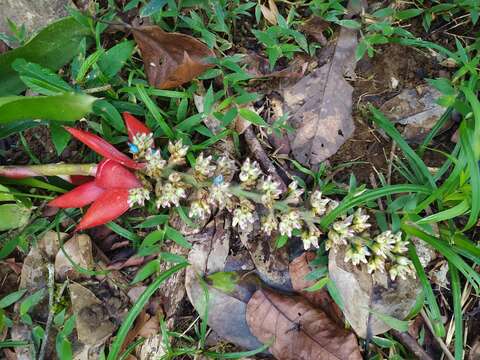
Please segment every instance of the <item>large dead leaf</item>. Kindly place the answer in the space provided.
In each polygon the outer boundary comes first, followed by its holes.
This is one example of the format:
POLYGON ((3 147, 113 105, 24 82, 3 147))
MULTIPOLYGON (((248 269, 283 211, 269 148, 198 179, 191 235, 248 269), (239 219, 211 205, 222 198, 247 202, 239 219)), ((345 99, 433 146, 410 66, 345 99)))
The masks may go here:
POLYGON ((284 110, 290 114, 289 122, 296 131, 290 135, 291 146, 294 157, 300 162, 306 165, 313 166, 323 161, 335 153, 344 142, 353 134, 354 126, 351 114, 352 108, 352 95, 353 89, 343 77, 346 72, 352 72, 355 66, 355 51, 357 44, 357 31, 342 27, 331 60, 292 86, 283 90, 284 110))
POLYGON ((279 360, 293 360, 332 359, 345 360, 362 359, 355 335, 346 331, 338 326, 323 312, 314 308, 305 300, 296 296, 281 295, 266 289, 256 291, 247 305, 247 322, 253 334, 261 341, 265 343, 275 340, 269 351, 279 360))
POLYGON ((305 289, 315 284, 315 281, 304 279, 312 270, 309 264, 315 257, 315 253, 311 252, 306 252, 292 261, 289 266, 289 272, 294 290, 301 293, 312 305, 319 308, 329 315, 329 317, 340 325, 344 324, 342 313, 340 309, 330 296, 327 290, 325 287, 319 290, 313 292, 309 291, 305 291, 305 289))
MULTIPOLYGON (((194 243, 188 258, 190 265, 186 271, 185 287, 190 301, 200 316, 204 316, 207 303, 204 288, 199 281, 204 275, 223 271, 227 260, 231 233, 231 222, 218 215, 204 230, 201 234, 189 237, 189 241, 194 243)), ((246 308, 246 302, 236 298, 207 285, 208 293, 208 325, 221 337, 246 349, 256 349, 262 345, 251 333, 245 320, 246 308)))
POLYGON ((92 291, 81 285, 76 283, 71 283, 69 286, 70 296, 72 304, 73 312, 76 316, 76 329, 79 341, 88 346, 97 345, 102 344, 106 339, 112 335, 116 327, 110 319, 109 310, 95 295, 92 291))
POLYGON ((149 83, 153 86, 162 89, 174 88, 192 80, 212 65, 206 62, 206 58, 215 56, 213 51, 200 41, 188 35, 177 33, 170 33, 163 31, 159 26, 140 26, 132 29, 134 37, 141 51, 149 83))
POLYGON ((329 251, 329 276, 334 282, 343 300, 345 317, 359 337, 365 338, 369 335, 377 335, 392 329, 387 324, 373 314, 373 312, 393 317, 402 320, 407 316, 415 303, 417 297, 421 291, 421 287, 416 279, 410 278, 404 281, 400 278, 393 282, 388 278, 387 274, 377 271, 372 275, 367 272, 366 266, 357 267, 343 261, 346 249, 340 248, 335 251, 329 251))

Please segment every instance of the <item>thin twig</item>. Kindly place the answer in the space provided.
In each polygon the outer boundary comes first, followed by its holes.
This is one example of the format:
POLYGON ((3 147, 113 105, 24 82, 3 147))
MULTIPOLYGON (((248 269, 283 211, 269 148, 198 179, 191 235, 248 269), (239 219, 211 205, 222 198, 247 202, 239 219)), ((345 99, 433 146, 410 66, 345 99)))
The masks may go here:
POLYGON ((47 263, 48 273, 48 291, 49 299, 48 297, 49 311, 47 321, 45 328, 44 336, 42 342, 38 357, 38 360, 44 360, 46 352, 48 340, 50 332, 50 329, 52 325, 54 314, 54 290, 55 285, 54 276, 54 267, 52 263, 47 263))
POLYGON ((415 357, 420 360, 433 360, 431 356, 424 351, 424 350, 418 343, 415 339, 406 332, 400 332, 393 329, 389 332, 400 342, 411 352, 412 352, 415 357))
POLYGON ((84 88, 83 92, 89 94, 101 92, 106 91, 112 89, 112 88, 111 84, 106 84, 108 85, 105 85, 93 88, 85 89, 84 88))
POLYGON ((424 310, 422 308, 421 313, 421 314, 431 333, 434 338, 443 351, 446 357, 450 360, 455 360, 454 356, 451 353, 446 345, 441 338, 436 335, 430 320, 424 310))

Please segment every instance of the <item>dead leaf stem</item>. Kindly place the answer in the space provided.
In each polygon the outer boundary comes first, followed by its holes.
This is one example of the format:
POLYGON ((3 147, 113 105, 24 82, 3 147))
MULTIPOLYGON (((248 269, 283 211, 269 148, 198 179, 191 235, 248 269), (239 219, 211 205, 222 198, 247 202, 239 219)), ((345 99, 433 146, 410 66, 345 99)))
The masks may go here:
POLYGON ((414 338, 405 332, 400 332, 394 329, 390 331, 392 335, 414 354, 417 359, 422 360, 433 360, 431 356, 427 354, 414 338))

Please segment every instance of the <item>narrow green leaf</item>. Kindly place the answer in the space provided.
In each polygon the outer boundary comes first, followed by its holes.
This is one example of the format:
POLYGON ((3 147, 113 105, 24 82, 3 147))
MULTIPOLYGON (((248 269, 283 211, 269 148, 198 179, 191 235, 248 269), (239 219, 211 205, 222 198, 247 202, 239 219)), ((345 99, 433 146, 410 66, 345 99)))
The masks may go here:
POLYGON ((138 299, 132 307, 122 323, 110 348, 110 351, 106 360, 116 360, 128 333, 131 329, 135 320, 144 307, 146 303, 163 282, 176 272, 186 267, 187 263, 177 265, 162 273, 151 283, 138 299))
POLYGON ((206 277, 207 283, 211 284, 211 286, 225 293, 230 293, 234 290, 239 279, 239 275, 235 272, 216 272, 206 277))
POLYGON ((0 300, 0 308, 2 309, 7 307, 13 304, 19 300, 26 292, 26 289, 22 289, 12 293, 4 297, 0 300))
POLYGON ((304 289, 306 291, 310 292, 314 292, 320 290, 329 282, 329 278, 327 277, 326 277, 319 280, 314 284, 311 286, 304 289))
POLYGON ((463 358, 464 345, 463 342, 463 324, 462 301, 462 293, 460 279, 459 274, 454 264, 449 263, 449 270, 451 281, 451 287, 453 300, 454 318, 454 322, 455 330, 454 334, 455 340, 454 339, 455 349, 455 360, 462 360, 463 358))
POLYGON ((106 100, 98 100, 94 103, 93 108, 93 112, 100 116, 111 126, 118 131, 124 133, 126 132, 125 126, 121 116, 119 112, 111 103, 106 100))
POLYGON ((117 44, 105 52, 100 58, 98 62, 98 65, 103 74, 109 78, 113 78, 122 68, 132 53, 135 45, 134 41, 124 41, 117 44))
POLYGON ((416 222, 418 224, 434 223, 455 218, 464 214, 470 209, 469 203, 465 200, 455 206, 451 208, 445 210, 428 216, 416 222))
POLYGON ((142 267, 136 274, 131 284, 133 285, 146 279, 159 270, 159 265, 160 265, 158 260, 152 260, 142 267))
POLYGON ((179 245, 186 248, 190 249, 192 246, 185 238, 182 234, 173 228, 168 226, 166 226, 166 230, 165 234, 168 239, 170 239, 179 245))
POLYGON ((241 117, 251 123, 260 126, 268 127, 269 126, 262 117, 255 112, 249 109, 245 108, 241 108, 238 112, 241 117))
POLYGON ((408 331, 409 326, 409 322, 404 320, 400 320, 393 317, 389 315, 380 313, 371 309, 370 308, 369 312, 389 326, 396 330, 401 332, 405 332, 408 331))

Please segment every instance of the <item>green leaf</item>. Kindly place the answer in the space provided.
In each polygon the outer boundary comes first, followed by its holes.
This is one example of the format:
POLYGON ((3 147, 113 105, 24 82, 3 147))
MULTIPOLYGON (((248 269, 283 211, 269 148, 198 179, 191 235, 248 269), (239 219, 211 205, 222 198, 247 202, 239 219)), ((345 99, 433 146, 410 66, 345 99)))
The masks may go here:
POLYGON ((24 226, 28 223, 30 216, 31 210, 20 204, 4 204, 0 206, 0 231, 15 229, 24 226))
POLYGON ((464 214, 470 210, 470 204, 465 200, 455 206, 451 208, 445 210, 431 215, 424 218, 416 222, 417 224, 434 223, 455 218, 464 214))
POLYGON ((141 223, 135 226, 135 228, 148 228, 153 227, 164 224, 168 221, 169 217, 168 215, 156 215, 146 219, 141 223))
POLYGON ((15 200, 13 195, 10 194, 10 190, 6 187, 0 184, 0 201, 13 201, 15 200))
POLYGON ((404 320, 400 320, 393 317, 389 315, 380 313, 371 309, 368 311, 373 314, 376 317, 381 320, 387 325, 398 331, 403 332, 409 331, 408 330, 409 326, 409 322, 404 320))
POLYGON ((43 95, 55 95, 66 92, 72 92, 73 88, 58 75, 49 69, 34 63, 30 63, 22 59, 18 59, 13 62, 12 66, 19 74, 21 79, 30 89, 43 95))
POLYGON ((181 233, 171 227, 167 226, 166 227, 166 232, 165 234, 168 239, 170 239, 179 245, 188 249, 192 247, 192 246, 185 238, 181 233))
POLYGON ((110 103, 106 100, 98 100, 94 103, 93 108, 93 112, 98 115, 102 117, 107 123, 115 129, 121 132, 125 133, 126 131, 124 123, 120 114, 116 108, 110 103))
POLYGON ((133 41, 124 41, 114 46, 104 53, 100 58, 98 62, 98 65, 103 74, 109 78, 113 78, 122 68, 126 62, 129 58, 134 48, 135 44, 133 41))
POLYGON ((216 272, 206 277, 208 283, 212 285, 215 288, 221 291, 226 293, 230 293, 234 290, 237 283, 239 279, 239 275, 235 272, 216 272))
POLYGON ((329 278, 327 277, 326 277, 319 280, 314 284, 311 286, 304 289, 306 291, 310 292, 314 292, 320 290, 329 282, 329 278))
POLYGON ((60 360, 69 360, 73 359, 73 355, 72 346, 69 340, 65 336, 63 333, 58 333, 56 338, 56 342, 55 346, 56 352, 57 355, 60 360))
POLYGON ((56 150, 57 154, 60 155, 63 151, 71 138, 71 135, 62 127, 54 123, 50 123, 50 128, 51 138, 56 150))
POLYGON ((143 17, 147 17, 152 15, 160 11, 164 6, 167 2, 167 0, 150 0, 140 11, 140 16, 143 17))
POLYGON ((92 110, 92 106, 96 98, 91 96, 82 94, 68 93, 68 94, 49 96, 29 96, 31 97, 16 96, 0 97, 0 124, 3 124, 20 120, 35 119, 44 119, 62 121, 74 121, 80 119, 92 110))
POLYGON ((20 316, 26 315, 30 310, 33 307, 39 303, 44 297, 46 293, 46 289, 41 289, 29 296, 21 303, 20 308, 20 316))
POLYGON ((251 123, 259 126, 263 126, 268 127, 268 125, 262 117, 260 116, 255 112, 251 110, 246 108, 241 108, 238 112, 241 117, 251 123))
POLYGON ((146 279, 159 270, 159 260, 153 260, 149 262, 139 270, 132 281, 132 284, 135 284, 146 279))
POLYGON ((17 59, 22 58, 29 62, 35 63, 39 65, 55 71, 67 63, 78 53, 78 49, 81 39, 90 34, 89 30, 80 24, 71 17, 67 17, 53 23, 42 30, 32 39, 23 46, 0 55, 0 96, 18 94, 26 88, 19 75, 12 67, 13 62, 17 59))
POLYGON ((22 289, 12 293, 4 297, 0 300, 0 308, 2 309, 7 307, 13 304, 19 300, 26 292, 27 291, 26 289, 22 289))
POLYGON ((412 8, 414 9, 409 9, 400 11, 395 14, 395 17, 400 20, 404 20, 412 18, 417 16, 423 13, 425 11, 422 9, 418 9, 412 8))

